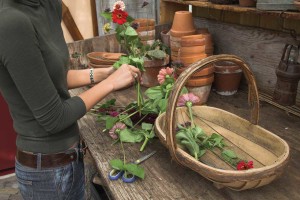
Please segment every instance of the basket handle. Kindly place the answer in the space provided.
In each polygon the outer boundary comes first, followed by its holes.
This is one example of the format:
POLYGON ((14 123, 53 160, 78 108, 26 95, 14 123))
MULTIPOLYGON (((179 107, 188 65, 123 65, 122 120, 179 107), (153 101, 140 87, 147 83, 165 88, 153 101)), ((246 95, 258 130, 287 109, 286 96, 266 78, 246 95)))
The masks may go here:
POLYGON ((177 146, 176 141, 176 122, 175 118, 177 103, 180 93, 186 82, 191 75, 196 71, 204 68, 215 62, 220 61, 229 61, 235 63, 241 67, 246 78, 248 83, 248 102, 252 108, 251 109, 251 120, 250 118, 251 123, 256 124, 258 123, 259 113, 259 99, 257 87, 253 74, 246 63, 240 58, 236 56, 232 55, 224 54, 219 55, 213 55, 192 64, 183 72, 179 76, 175 83, 172 91, 169 98, 168 105, 166 113, 166 120, 166 125, 167 131, 166 138, 170 153, 173 159, 174 159, 179 163, 181 163, 179 159, 177 158, 176 153, 177 146))

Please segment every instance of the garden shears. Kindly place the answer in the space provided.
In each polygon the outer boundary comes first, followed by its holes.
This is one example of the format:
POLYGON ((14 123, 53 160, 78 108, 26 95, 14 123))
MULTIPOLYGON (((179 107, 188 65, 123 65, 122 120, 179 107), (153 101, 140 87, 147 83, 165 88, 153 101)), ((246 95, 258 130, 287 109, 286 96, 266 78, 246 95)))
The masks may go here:
MULTIPOLYGON (((112 169, 109 173, 108 175, 110 180, 116 180, 120 178, 121 176, 123 181, 123 182, 127 183, 131 183, 135 181, 136 177, 137 176, 135 176, 131 174, 130 174, 131 176, 130 177, 126 177, 124 171, 115 169, 112 169)), ((139 164, 143 162, 152 156, 157 152, 155 151, 152 152, 138 159, 131 163, 135 164, 139 164)))

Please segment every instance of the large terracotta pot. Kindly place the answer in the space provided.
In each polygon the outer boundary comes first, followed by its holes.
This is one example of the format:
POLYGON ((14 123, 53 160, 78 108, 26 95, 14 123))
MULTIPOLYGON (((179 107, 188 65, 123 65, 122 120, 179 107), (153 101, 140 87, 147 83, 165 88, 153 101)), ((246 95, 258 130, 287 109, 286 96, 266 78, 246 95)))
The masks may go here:
POLYGON ((242 75, 242 71, 241 67, 233 63, 227 62, 216 62, 218 63, 214 63, 215 71, 215 77, 214 86, 218 94, 227 96, 235 94, 238 90, 242 75))
MULTIPOLYGON (((190 76, 193 78, 205 76, 209 75, 214 73, 215 69, 214 71, 214 66, 212 65, 208 67, 201 70, 199 70, 192 74, 194 75, 190 76)), ((175 71, 178 76, 188 67, 179 67, 181 68, 176 68, 176 70, 175 71)))
POLYGON ((165 59, 159 60, 158 59, 154 60, 145 60, 144 62, 144 66, 146 71, 142 73, 142 85, 146 87, 152 87, 158 85, 159 85, 157 78, 157 76, 161 68, 162 68, 169 64, 169 57, 168 55, 165 59))
POLYGON ((140 26, 139 27, 151 26, 155 26, 155 20, 153 19, 142 18, 138 18, 134 20, 134 23, 136 23, 140 26))

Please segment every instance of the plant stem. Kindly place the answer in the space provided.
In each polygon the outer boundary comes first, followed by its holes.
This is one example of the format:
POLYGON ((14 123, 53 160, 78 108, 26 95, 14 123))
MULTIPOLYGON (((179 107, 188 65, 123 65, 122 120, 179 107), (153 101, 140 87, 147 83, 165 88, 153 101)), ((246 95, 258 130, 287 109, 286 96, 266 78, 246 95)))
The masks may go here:
MULTIPOLYGON (((148 142, 149 138, 147 137, 145 137, 145 139, 142 146, 141 145, 140 151, 142 152, 143 151, 145 147, 148 142)), ((151 131, 152 133, 152 130, 151 131)))
POLYGON ((195 126, 193 118, 192 107, 193 106, 187 106, 188 108, 191 121, 191 127, 194 128, 195 126))
POLYGON ((149 115, 147 114, 145 115, 135 124, 134 125, 131 129, 132 129, 136 126, 147 116, 149 115))
POLYGON ((125 165, 126 162, 126 157, 123 145, 122 141, 120 139, 121 145, 121 146, 123 154, 123 161, 125 165))
POLYGON ((120 122, 122 122, 127 119, 129 118, 138 112, 140 112, 138 110, 132 113, 126 117, 122 119, 120 119, 120 122))

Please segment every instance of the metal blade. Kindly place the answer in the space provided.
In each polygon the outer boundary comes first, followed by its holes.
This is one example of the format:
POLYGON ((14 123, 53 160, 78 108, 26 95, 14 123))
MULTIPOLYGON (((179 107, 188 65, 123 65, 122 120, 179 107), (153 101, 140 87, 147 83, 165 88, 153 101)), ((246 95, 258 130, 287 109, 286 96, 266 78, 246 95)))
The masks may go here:
POLYGON ((151 153, 140 158, 134 161, 134 164, 139 164, 146 160, 156 153, 156 151, 155 151, 151 152, 151 153))

